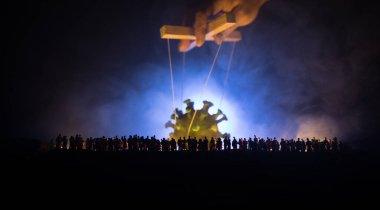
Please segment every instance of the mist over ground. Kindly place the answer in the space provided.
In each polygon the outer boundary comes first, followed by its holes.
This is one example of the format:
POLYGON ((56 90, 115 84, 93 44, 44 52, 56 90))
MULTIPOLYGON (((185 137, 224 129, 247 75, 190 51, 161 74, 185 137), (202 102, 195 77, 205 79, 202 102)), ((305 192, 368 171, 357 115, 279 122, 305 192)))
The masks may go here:
MULTIPOLYGON (((8 4, 9 28, 9 58, 3 76, 5 82, 2 135, 6 137, 23 137, 49 139, 60 133, 67 135, 100 136, 131 135, 135 134, 147 136, 168 137, 171 130, 164 127, 172 112, 169 69, 166 40, 160 40, 159 28, 165 24, 180 25, 186 12, 186 1, 144 1, 75 3, 61 2, 32 2, 25 5, 8 4)), ((220 130, 237 137, 250 137, 255 134, 261 137, 293 138, 302 137, 331 138, 336 136, 344 141, 350 141, 355 145, 371 145, 377 143, 372 138, 377 135, 378 99, 379 33, 375 6, 354 1, 279 1, 273 0, 264 5, 256 21, 242 30, 243 40, 237 44, 228 83, 222 104, 220 100, 223 93, 223 84, 232 43, 223 43, 208 89, 203 95, 203 99, 212 101, 215 105, 210 112, 214 113, 219 107, 230 119, 219 124, 220 130)), ((177 107, 183 107, 181 101, 190 98, 200 107, 200 93, 218 46, 208 42, 204 47, 195 49, 186 54, 185 71, 182 71, 182 55, 176 51, 177 41, 171 41, 177 107)))

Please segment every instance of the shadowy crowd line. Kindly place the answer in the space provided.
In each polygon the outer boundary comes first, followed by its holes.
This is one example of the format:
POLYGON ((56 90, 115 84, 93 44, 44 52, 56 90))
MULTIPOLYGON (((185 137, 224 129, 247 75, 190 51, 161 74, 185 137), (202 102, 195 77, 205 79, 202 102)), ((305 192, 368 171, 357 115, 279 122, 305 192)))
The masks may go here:
POLYGON ((332 139, 326 139, 322 140, 313 138, 311 139, 307 138, 306 140, 298 138, 296 141, 292 139, 288 140, 283 139, 279 140, 270 138, 265 139, 254 136, 253 138, 244 138, 236 139, 234 136, 231 140, 229 137, 223 138, 213 138, 209 139, 205 137, 200 139, 188 137, 190 138, 168 139, 164 138, 160 140, 155 137, 145 137, 136 135, 126 138, 126 136, 109 138, 104 137, 96 138, 84 138, 80 135, 72 136, 69 137, 59 134, 51 145, 56 149, 61 150, 114 151, 192 151, 228 151, 232 150, 262 152, 341 152, 349 149, 349 147, 335 137, 332 139))

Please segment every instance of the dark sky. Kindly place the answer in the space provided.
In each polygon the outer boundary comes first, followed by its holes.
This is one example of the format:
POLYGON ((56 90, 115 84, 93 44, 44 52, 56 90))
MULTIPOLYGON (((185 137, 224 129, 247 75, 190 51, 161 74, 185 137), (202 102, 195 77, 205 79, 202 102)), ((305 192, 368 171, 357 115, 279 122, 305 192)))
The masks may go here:
MULTIPOLYGON (((172 106, 166 41, 159 38, 159 27, 165 24, 178 25, 184 22, 184 16, 194 10, 199 1, 134 0, 130 1, 92 1, 88 2, 46 1, 36 1, 25 3, 14 2, 5 4, 4 31, 5 59, 2 70, 2 117, 1 136, 6 137, 19 137, 49 139, 61 132, 66 135, 82 134, 86 136, 108 136, 133 134, 167 136, 170 130, 164 128, 165 122, 169 120, 172 106)), ((206 94, 203 98, 213 101, 216 109, 220 107, 230 120, 219 125, 220 129, 238 137, 247 137, 254 134, 264 137, 330 137, 337 136, 342 139, 367 148, 377 144, 379 113, 379 38, 378 7, 369 1, 331 0, 310 1, 298 0, 272 0, 263 7, 256 21, 242 30, 243 40, 237 44, 228 85, 223 103, 219 102, 223 91, 222 84, 231 47, 231 43, 224 43, 206 94)), ((175 51, 177 42, 171 41, 177 106, 186 98, 198 101, 200 89, 209 69, 217 48, 212 42, 187 54, 184 77, 182 81, 182 55, 175 51)))

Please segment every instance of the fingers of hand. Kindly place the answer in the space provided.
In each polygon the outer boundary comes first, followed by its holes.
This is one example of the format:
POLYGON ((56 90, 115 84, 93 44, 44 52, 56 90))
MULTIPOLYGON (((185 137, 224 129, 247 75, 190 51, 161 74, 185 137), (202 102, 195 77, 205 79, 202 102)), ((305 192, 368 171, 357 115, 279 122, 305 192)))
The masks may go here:
POLYGON ((217 34, 219 35, 214 36, 215 43, 219 45, 222 43, 224 36, 221 34, 217 34))
POLYGON ((214 15, 221 11, 227 12, 231 12, 233 9, 234 8, 242 3, 243 0, 215 0, 213 4, 213 15, 214 15))
POLYGON ((195 17, 194 32, 194 33, 196 37, 196 46, 200 47, 201 46, 203 45, 205 41, 205 37, 207 30, 207 17, 206 13, 202 12, 198 12, 195 17))
MULTIPOLYGON (((224 38, 225 38, 229 36, 232 32, 238 28, 238 26, 236 25, 224 31, 220 34, 219 34, 223 42, 224 38)), ((219 44, 217 39, 215 39, 217 41, 215 42, 219 44)))
POLYGON ((246 0, 241 4, 237 6, 237 7, 233 9, 233 12, 235 16, 236 22, 239 27, 241 26, 245 26, 249 24, 255 20, 258 14, 259 10, 264 3, 268 1, 266 0, 246 0))
POLYGON ((190 45, 190 40, 180 40, 178 47, 178 50, 181 52, 186 52, 188 49, 190 45))

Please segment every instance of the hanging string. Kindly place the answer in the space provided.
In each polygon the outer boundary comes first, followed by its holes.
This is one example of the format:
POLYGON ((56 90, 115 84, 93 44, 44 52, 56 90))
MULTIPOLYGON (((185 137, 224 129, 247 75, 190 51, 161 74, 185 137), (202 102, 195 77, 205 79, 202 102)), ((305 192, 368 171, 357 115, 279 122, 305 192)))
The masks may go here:
POLYGON ((182 108, 183 104, 183 91, 184 77, 186 62, 186 52, 183 52, 182 57, 182 68, 181 83, 181 98, 180 105, 182 108))
MULTIPOLYGON (((212 73, 217 59, 223 42, 222 41, 218 48, 214 58, 209 72, 207 77, 203 88, 201 94, 199 101, 201 101, 203 97, 203 95, 207 89, 208 85, 208 83, 210 79, 212 73)), ((195 110, 195 111, 192 118, 188 129, 187 136, 189 136, 190 132, 191 129, 195 118, 198 110, 195 110)))
POLYGON ((176 117, 175 104, 174 85, 173 72, 172 65, 171 52, 170 43, 170 39, 167 39, 168 54, 169 62, 170 73, 171 87, 172 101, 174 117, 174 121, 176 121, 176 117))
POLYGON ((207 90, 208 84, 209 81, 215 65, 217 59, 221 48, 223 42, 221 42, 218 48, 215 56, 211 67, 207 78, 205 82, 205 84, 203 88, 202 94, 203 96, 203 93, 207 90))
POLYGON ((226 90, 228 80, 230 73, 231 66, 234 54, 236 43, 237 42, 233 42, 233 44, 229 59, 229 63, 228 63, 226 75, 224 80, 222 94, 219 105, 219 109, 221 108, 222 102, 223 101, 226 90))

